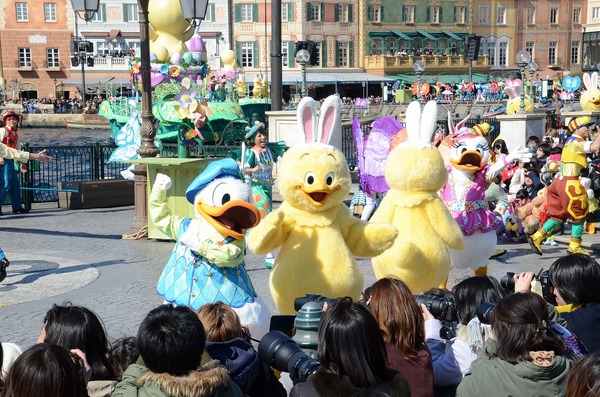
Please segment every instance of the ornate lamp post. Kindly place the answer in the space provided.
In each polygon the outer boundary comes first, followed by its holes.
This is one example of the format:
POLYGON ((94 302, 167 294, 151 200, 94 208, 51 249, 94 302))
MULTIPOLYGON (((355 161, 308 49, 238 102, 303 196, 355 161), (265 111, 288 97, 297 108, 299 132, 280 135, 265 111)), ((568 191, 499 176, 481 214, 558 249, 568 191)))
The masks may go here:
POLYGON ((295 58, 297 62, 301 65, 302 75, 302 81, 301 96, 304 97, 308 94, 307 90, 306 81, 306 66, 310 60, 310 53, 305 49, 300 49, 296 54, 295 58))
MULTIPOLYGON (((208 0, 180 0, 183 12, 183 15, 186 20, 189 20, 191 25, 195 27, 199 26, 202 20, 206 19, 205 18, 208 5, 208 0)), ((218 46, 218 39, 217 44, 218 46)))
MULTIPOLYGON (((85 109, 86 103, 85 64, 92 67, 94 64, 93 56, 88 58, 88 53, 91 48, 91 43, 83 41, 78 38, 77 20, 75 20, 75 36, 72 44, 73 51, 75 55, 71 58, 71 63, 74 68, 81 64, 82 82, 82 105, 85 109)), ((99 7, 99 0, 71 0, 73 10, 78 17, 88 22, 92 20, 99 7)))
POLYGON ((421 86, 420 81, 421 77, 424 72, 426 67, 424 62, 420 60, 413 62, 413 69, 415 73, 417 76, 417 86, 418 90, 417 94, 417 98, 420 102, 421 98, 421 86))
MULTIPOLYGON (((521 77, 522 81, 525 80, 525 71, 528 65, 531 61, 531 55, 528 51, 522 50, 517 53, 516 58, 516 62, 521 71, 521 77)), ((520 95, 520 109, 519 113, 523 114, 527 112, 525 112, 524 89, 525 85, 524 83, 520 95)))
POLYGON ((530 79, 531 85, 530 84, 531 90, 530 95, 532 96, 532 100, 535 104, 535 87, 534 82, 535 84, 534 78, 534 74, 537 70, 538 66, 536 62, 532 61, 528 64, 527 68, 529 72, 530 79))

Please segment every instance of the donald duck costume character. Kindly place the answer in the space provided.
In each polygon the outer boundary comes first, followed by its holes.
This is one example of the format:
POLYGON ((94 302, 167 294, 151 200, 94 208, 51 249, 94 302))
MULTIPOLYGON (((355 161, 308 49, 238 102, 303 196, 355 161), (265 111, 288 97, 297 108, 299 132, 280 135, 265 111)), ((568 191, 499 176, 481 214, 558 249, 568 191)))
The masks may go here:
POLYGON ((186 189, 186 198, 195 207, 195 218, 186 218, 171 214, 167 206, 166 191, 171 185, 171 178, 162 174, 157 175, 150 197, 149 214, 159 229, 177 242, 157 283, 157 292, 169 303, 188 306, 195 310, 205 304, 220 301, 232 307, 239 314, 242 324, 247 325, 255 337, 260 337, 269 330, 270 314, 266 306, 257 295, 246 270, 244 261, 245 249, 244 231, 259 224, 260 216, 256 206, 252 202, 250 186, 241 181, 238 164, 231 158, 210 162, 205 169, 186 189))
POLYGON ((528 240, 533 251, 542 256, 541 245, 548 235, 559 228, 564 221, 570 218, 572 222, 571 237, 569 246, 567 250, 570 254, 579 253, 589 255, 589 253, 581 248, 582 235, 585 221, 589 209, 587 191, 580 181, 580 171, 588 166, 586 154, 594 152, 600 149, 600 134, 597 135, 593 142, 589 141, 591 131, 590 126, 594 123, 589 116, 581 116, 570 121, 568 127, 572 135, 568 138, 561 155, 561 165, 557 176, 548 188, 547 195, 547 209, 550 217, 528 240))

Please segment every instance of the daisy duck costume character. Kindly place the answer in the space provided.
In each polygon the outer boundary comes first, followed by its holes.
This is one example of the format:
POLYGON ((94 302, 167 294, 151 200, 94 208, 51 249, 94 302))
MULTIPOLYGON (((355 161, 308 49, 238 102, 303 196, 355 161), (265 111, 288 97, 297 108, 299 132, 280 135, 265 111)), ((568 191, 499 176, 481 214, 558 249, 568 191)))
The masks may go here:
POLYGON ((228 158, 211 162, 186 189, 186 198, 195 207, 195 218, 186 218, 171 214, 168 208, 166 191, 171 185, 171 179, 166 175, 158 173, 150 196, 149 214, 161 231, 177 241, 157 284, 157 292, 169 303, 189 307, 195 310, 205 304, 220 301, 232 307, 239 314, 242 324, 247 325, 254 337, 260 338, 267 332, 271 314, 262 300, 256 293, 245 267, 245 230, 256 226, 260 219, 257 207, 252 202, 251 189, 241 178, 238 166, 234 159, 228 158))
POLYGON ((270 290, 278 311, 282 314, 294 314, 294 299, 309 293, 332 297, 349 296, 358 300, 363 289, 364 277, 354 257, 374 257, 391 246, 398 233, 393 225, 382 223, 367 223, 352 216, 344 202, 352 184, 347 161, 340 150, 328 144, 332 135, 341 133, 340 113, 341 105, 338 96, 329 96, 323 103, 317 118, 317 102, 308 96, 302 99, 297 109, 299 130, 304 136, 304 142, 292 146, 280 160, 277 186, 284 200, 279 208, 270 213, 249 233, 248 242, 249 249, 260 256, 281 247, 275 259, 275 264, 270 275, 270 290))
POLYGON ((474 269, 476 275, 486 275, 488 259, 495 254, 497 241, 496 228, 502 223, 490 210, 485 199, 485 192, 490 182, 508 165, 516 160, 529 161, 531 156, 527 149, 517 147, 507 155, 502 155, 493 165, 489 165, 490 148, 487 136, 488 129, 479 124, 470 129, 464 126, 468 117, 455 126, 449 113, 448 123, 451 134, 450 139, 451 146, 449 159, 450 165, 446 167, 448 174, 448 180, 442 189, 441 196, 448 209, 462 230, 464 237, 464 250, 449 249, 451 257, 452 266, 456 268, 469 268, 474 269))

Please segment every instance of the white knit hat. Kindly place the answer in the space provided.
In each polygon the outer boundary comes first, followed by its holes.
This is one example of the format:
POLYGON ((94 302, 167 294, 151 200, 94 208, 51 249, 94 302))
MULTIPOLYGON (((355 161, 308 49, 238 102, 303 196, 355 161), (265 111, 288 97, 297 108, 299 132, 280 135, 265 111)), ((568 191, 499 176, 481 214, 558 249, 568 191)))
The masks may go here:
POLYGON ((9 372, 10 368, 14 362, 19 356, 22 352, 22 349, 17 345, 13 343, 2 343, 3 359, 1 376, 2 380, 5 380, 8 372, 9 372))

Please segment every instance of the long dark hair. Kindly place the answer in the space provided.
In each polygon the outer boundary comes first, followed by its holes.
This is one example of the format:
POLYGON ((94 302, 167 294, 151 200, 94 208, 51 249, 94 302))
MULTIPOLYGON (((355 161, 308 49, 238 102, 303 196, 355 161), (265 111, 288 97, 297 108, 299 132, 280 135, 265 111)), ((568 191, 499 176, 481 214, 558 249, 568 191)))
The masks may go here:
POLYGON ((590 354, 576 363, 571 370, 568 377, 567 396, 570 397, 596 397, 600 395, 600 351, 597 351, 590 354))
POLYGON ((454 286, 453 293, 456 306, 457 317, 460 323, 466 325, 470 320, 476 316, 477 307, 486 302, 497 304, 507 294, 496 278, 489 276, 482 277, 469 277, 454 286))
POLYGON ((54 304, 44 318, 45 337, 44 342, 63 346, 68 349, 79 349, 86 354, 86 358, 92 370, 91 380, 116 380, 115 372, 108 360, 109 343, 103 323, 92 311, 84 307, 72 305, 68 303, 62 306, 54 304))
POLYGON ((373 387, 390 379, 391 375, 386 366, 386 350, 384 341, 377 322, 367 307, 359 303, 354 303, 351 298, 342 298, 324 313, 319 323, 318 336, 318 358, 324 370, 339 375, 346 375, 352 384, 360 388, 373 387))
POLYGON ((531 292, 513 293, 500 300, 492 311, 491 322, 493 331, 498 343, 496 357, 514 364, 523 361, 531 361, 529 351, 553 351, 559 356, 567 351, 565 344, 554 332, 550 323, 546 301, 541 296, 531 292))

